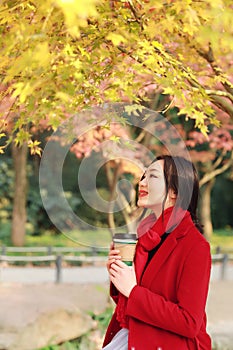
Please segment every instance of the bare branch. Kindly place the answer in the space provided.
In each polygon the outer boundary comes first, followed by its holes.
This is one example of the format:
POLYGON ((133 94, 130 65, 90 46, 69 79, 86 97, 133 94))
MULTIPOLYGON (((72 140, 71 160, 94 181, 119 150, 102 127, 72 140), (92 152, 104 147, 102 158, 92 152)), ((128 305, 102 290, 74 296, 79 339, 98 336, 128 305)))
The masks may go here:
POLYGON ((226 153, 226 151, 223 151, 221 155, 222 156, 217 157, 216 161, 213 163, 213 169, 217 169, 217 168, 221 163, 222 162, 224 157, 226 153))
POLYGON ((135 142, 140 143, 143 139, 145 136, 147 132, 148 131, 142 130, 135 140, 135 142))
POLYGON ((200 187, 201 187, 208 182, 214 178, 218 175, 223 173, 233 165, 233 152, 232 150, 230 159, 220 168, 216 169, 212 171, 207 174, 206 174, 201 178, 199 183, 200 187))
POLYGON ((205 90, 206 94, 210 96, 215 96, 224 97, 232 101, 233 103, 233 95, 225 91, 219 90, 207 90, 209 89, 205 90))
POLYGON ((221 109, 231 116, 232 119, 233 117, 233 105, 230 104, 226 101, 227 100, 219 96, 213 96, 212 94, 211 99, 212 103, 214 104, 221 109))

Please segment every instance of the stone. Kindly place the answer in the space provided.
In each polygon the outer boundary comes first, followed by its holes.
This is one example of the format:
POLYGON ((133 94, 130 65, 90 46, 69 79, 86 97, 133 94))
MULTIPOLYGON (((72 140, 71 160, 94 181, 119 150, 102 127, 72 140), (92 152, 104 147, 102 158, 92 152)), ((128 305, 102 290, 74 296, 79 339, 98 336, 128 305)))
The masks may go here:
POLYGON ((82 284, 71 285, 67 284, 24 284, 0 283, 0 303, 1 307, 0 320, 0 350, 36 350, 52 344, 57 344, 77 338, 86 333, 95 325, 90 315, 90 311, 97 314, 103 312, 106 306, 108 298, 108 285, 82 284))
POLYGON ((37 319, 32 323, 25 326, 14 338, 11 344, 8 344, 8 350, 33 350, 41 348, 50 345, 54 344, 58 344, 69 340, 77 338, 86 333, 93 327, 93 321, 90 316, 81 311, 77 309, 72 311, 68 310, 61 309, 59 310, 54 310, 50 312, 45 312, 37 317, 37 319))

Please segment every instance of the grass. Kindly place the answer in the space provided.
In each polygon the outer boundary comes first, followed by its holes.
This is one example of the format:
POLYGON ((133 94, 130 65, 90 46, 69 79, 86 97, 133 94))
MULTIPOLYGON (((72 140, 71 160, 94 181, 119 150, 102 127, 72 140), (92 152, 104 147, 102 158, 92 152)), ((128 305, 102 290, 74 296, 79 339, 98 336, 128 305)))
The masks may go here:
MULTIPOLYGON (((58 234, 48 230, 43 232, 43 234, 39 235, 33 235, 31 230, 27 230, 25 241, 25 246, 27 247, 34 246, 32 247, 41 246, 69 247, 89 246, 98 247, 109 247, 111 241, 111 237, 109 229, 100 229, 92 230, 78 230, 70 231, 58 234)), ((12 246, 10 239, 10 226, 8 222, 4 224, 0 224, 0 245, 12 246)))
POLYGON ((228 250, 233 251, 233 228, 228 227, 224 229, 215 230, 211 238, 210 243, 211 247, 211 251, 214 253, 216 252, 216 248, 219 247, 224 250, 228 250))
MULTIPOLYGON (((25 241, 25 246, 29 247, 42 246, 69 247, 89 246, 98 247, 109 247, 111 241, 111 237, 110 232, 106 229, 87 230, 78 230, 70 231, 66 233, 55 234, 50 231, 46 231, 41 235, 37 235, 27 234, 25 241)), ((233 250, 233 228, 229 227, 225 227, 227 228, 215 230, 210 240, 211 250, 214 253, 219 245, 222 249, 233 250)), ((11 246, 10 239, 9 240, 10 232, 10 228, 9 224, 5 225, 6 226, 1 225, 0 230, 0 245, 4 245, 11 246)))
POLYGON ((106 230, 89 230, 87 231, 81 230, 79 231, 71 231, 63 234, 59 234, 55 235, 48 232, 40 236, 36 236, 28 235, 26 237, 25 246, 45 246, 66 247, 79 247, 81 246, 103 248, 108 248, 111 241, 111 237, 110 233, 106 230))
MULTIPOLYGON (((106 230, 101 230, 85 231, 79 230, 81 231, 72 231, 67 234, 53 235, 48 232, 41 236, 26 236, 26 246, 62 246, 73 247, 85 245, 89 246, 100 247, 109 247, 111 240, 110 233, 106 230)), ((210 240, 211 250, 214 253, 217 247, 221 247, 222 249, 233 250, 233 228, 228 228, 224 229, 215 230, 210 240)))

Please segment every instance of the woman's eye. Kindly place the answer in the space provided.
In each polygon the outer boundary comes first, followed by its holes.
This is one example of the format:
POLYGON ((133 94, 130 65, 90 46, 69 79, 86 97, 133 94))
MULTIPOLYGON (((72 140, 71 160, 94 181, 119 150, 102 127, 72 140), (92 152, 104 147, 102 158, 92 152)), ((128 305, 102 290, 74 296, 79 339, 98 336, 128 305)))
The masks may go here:
POLYGON ((157 176, 153 174, 152 175, 151 173, 150 178, 157 178, 157 176))
POLYGON ((145 173, 144 173, 141 178, 140 181, 142 181, 145 177, 145 173))

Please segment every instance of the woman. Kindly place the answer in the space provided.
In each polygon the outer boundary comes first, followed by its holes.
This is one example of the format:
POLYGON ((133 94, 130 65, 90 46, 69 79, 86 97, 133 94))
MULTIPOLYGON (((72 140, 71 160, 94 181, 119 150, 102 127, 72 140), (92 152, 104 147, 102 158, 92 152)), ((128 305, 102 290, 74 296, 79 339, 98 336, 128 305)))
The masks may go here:
POLYGON ((138 239, 133 267, 128 266, 122 262, 118 251, 111 246, 107 266, 111 282, 110 293, 117 305, 104 340, 104 349, 141 350, 211 350, 211 340, 206 331, 206 319, 205 308, 208 290, 211 265, 211 258, 209 245, 201 233, 201 228, 197 222, 196 213, 199 187, 196 171, 193 164, 181 157, 161 156, 153 161, 144 174, 139 184, 139 193, 138 206, 151 209, 153 213, 148 216, 140 223, 137 231, 138 239))

